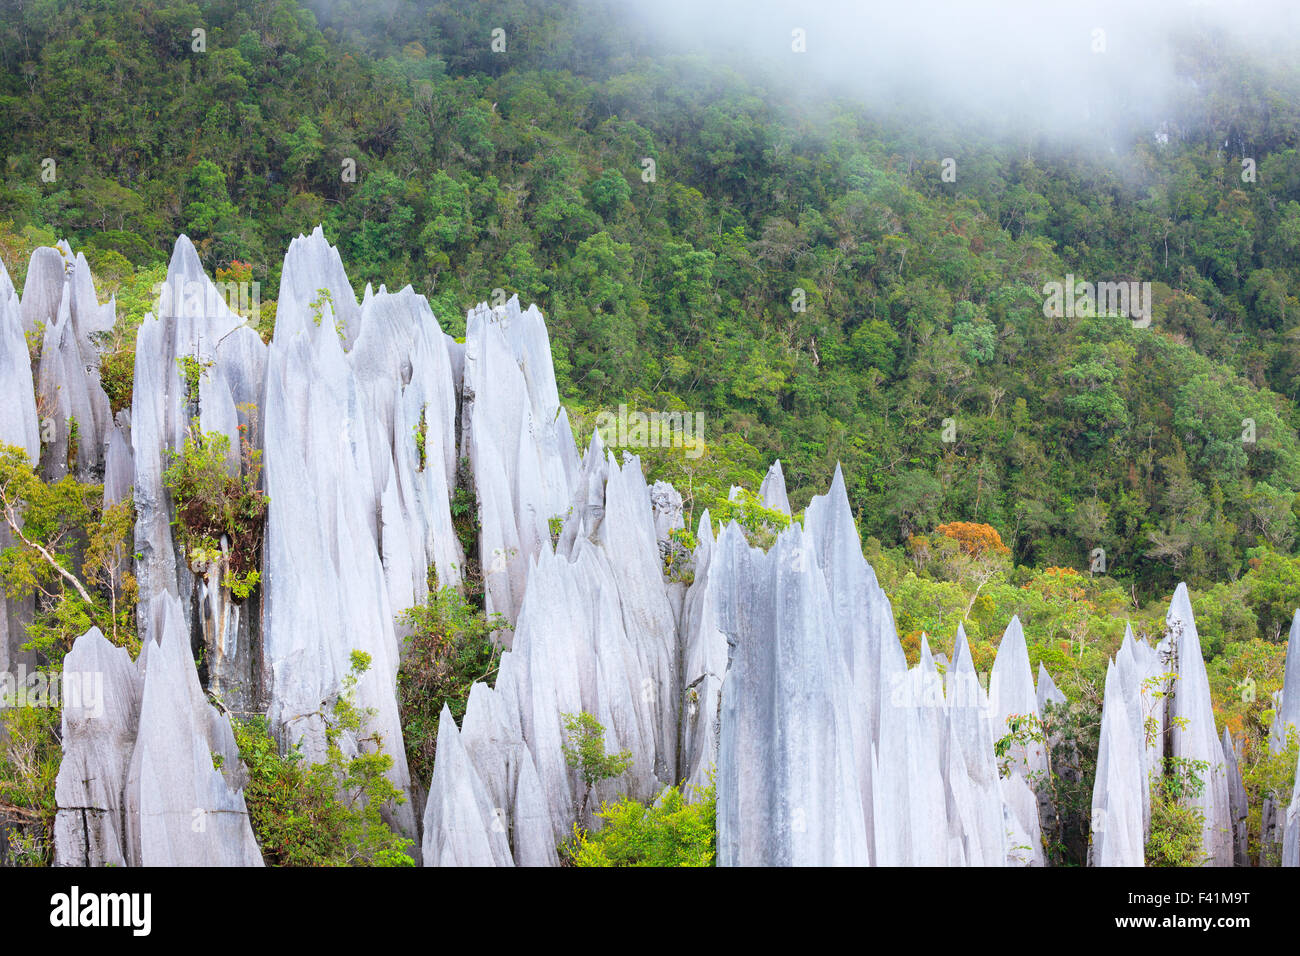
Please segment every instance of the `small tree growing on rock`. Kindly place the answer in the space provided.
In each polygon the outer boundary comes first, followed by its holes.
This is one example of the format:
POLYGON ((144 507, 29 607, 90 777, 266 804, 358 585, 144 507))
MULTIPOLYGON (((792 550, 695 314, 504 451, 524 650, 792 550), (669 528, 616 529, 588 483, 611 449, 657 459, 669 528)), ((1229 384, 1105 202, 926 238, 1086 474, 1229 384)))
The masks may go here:
POLYGON ((604 728, 594 716, 584 711, 576 715, 569 713, 562 714, 567 738, 563 748, 566 761, 569 766, 578 770, 585 787, 580 815, 585 814, 593 786, 599 781, 619 776, 628 769, 632 761, 630 750, 611 754, 606 754, 604 740, 604 728))

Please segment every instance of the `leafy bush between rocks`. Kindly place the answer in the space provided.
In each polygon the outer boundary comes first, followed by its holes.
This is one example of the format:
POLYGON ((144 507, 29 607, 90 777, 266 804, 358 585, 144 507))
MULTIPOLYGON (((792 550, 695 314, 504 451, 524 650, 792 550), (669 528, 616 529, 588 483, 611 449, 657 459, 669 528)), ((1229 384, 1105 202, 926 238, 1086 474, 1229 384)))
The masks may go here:
POLYGON ((493 632, 510 626, 500 614, 487 617, 451 586, 431 591, 425 604, 410 609, 398 616, 398 623, 411 628, 398 676, 398 698, 408 763, 412 777, 427 786, 433 775, 439 717, 444 703, 458 722, 463 717, 471 688, 475 682, 494 683, 501 651, 490 639, 493 632))
POLYGON ((386 776, 393 758, 381 750, 382 740, 378 734, 363 735, 365 724, 374 711, 355 706, 355 686, 370 664, 370 656, 354 650, 351 670, 326 722, 326 761, 303 767, 301 753, 296 748, 282 755, 263 716, 232 722, 238 747, 249 778, 244 794, 254 832, 267 864, 286 866, 414 866, 414 862, 407 851, 411 841, 391 831, 381 818, 381 808, 406 801, 404 796, 386 776), (346 733, 356 736, 358 752, 348 757, 339 743, 346 733))
POLYGON ((604 802, 595 815, 604 822, 599 830, 584 830, 575 823, 573 840, 562 849, 572 865, 580 867, 703 867, 716 865, 716 786, 712 779, 706 788, 696 788, 697 802, 688 802, 680 787, 667 787, 653 806, 647 806, 625 797, 613 805, 604 802))
POLYGON ((563 752, 568 766, 577 769, 585 787, 581 812, 585 813, 592 789, 597 782, 619 776, 626 771, 631 764, 631 753, 627 750, 612 754, 606 754, 604 739, 605 729, 593 715, 584 711, 577 714, 565 713, 561 715, 565 728, 566 738, 563 744, 563 752))
POLYGON ((1165 760, 1165 772, 1159 776, 1152 775, 1151 790, 1150 834, 1145 847, 1146 866, 1161 867, 1199 867, 1207 861, 1203 843, 1204 812, 1189 803, 1204 791, 1205 781, 1203 776, 1209 769, 1209 762, 1168 756, 1165 760))
POLYGON ((0 862, 10 866, 48 866, 53 860, 52 832, 56 813, 55 784, 62 758, 60 737, 61 709, 57 707, 11 706, 12 701, 0 701, 0 809, 0 827, 5 829, 6 846, 0 847, 0 862))
POLYGON ((1262 844, 1262 809, 1264 801, 1271 798, 1275 804, 1276 812, 1284 816, 1291 800, 1300 750, 1300 733, 1294 725, 1287 725, 1286 745, 1276 753, 1267 750, 1254 765, 1243 768, 1242 775, 1247 797, 1249 842, 1248 853, 1250 860, 1259 862, 1260 866, 1281 866, 1280 850, 1282 846, 1278 843, 1262 844))
POLYGON ((260 580, 257 564, 269 499, 257 486, 261 455, 241 434, 241 467, 239 475, 231 475, 226 467, 230 438, 221 432, 199 433, 196 419, 180 453, 169 452, 171 460, 164 474, 164 481, 173 499, 175 510, 174 526, 179 530, 182 547, 192 571, 221 557, 221 539, 228 540, 229 553, 222 584, 230 589, 236 600, 245 600, 260 580))
POLYGON ((754 492, 741 488, 734 499, 721 499, 710 506, 710 515, 720 528, 724 528, 733 520, 739 524, 751 546, 767 549, 774 543, 779 533, 789 527, 792 520, 790 516, 776 510, 767 508, 754 492))

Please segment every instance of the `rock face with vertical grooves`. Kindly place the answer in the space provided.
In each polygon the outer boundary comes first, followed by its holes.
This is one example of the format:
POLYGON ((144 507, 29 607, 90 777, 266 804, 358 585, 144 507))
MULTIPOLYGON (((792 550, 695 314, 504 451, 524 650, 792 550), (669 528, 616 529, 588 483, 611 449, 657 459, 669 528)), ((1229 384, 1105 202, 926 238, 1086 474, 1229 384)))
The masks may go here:
MULTIPOLYGON (((169 495, 162 477, 172 454, 181 452, 201 407, 214 403, 212 376, 218 342, 241 325, 241 319, 230 310, 207 275, 190 240, 183 235, 176 241, 157 315, 146 316, 137 335, 131 416, 137 516, 136 546, 141 595, 141 638, 154 637, 164 593, 175 595, 188 609, 193 593, 192 575, 177 553, 172 532, 169 495), (199 374, 192 382, 181 367, 182 360, 189 360, 199 374), (208 403, 193 401, 192 387, 208 392, 208 403)), ((231 443, 231 455, 238 455, 239 434, 233 422, 233 404, 227 395, 231 413, 218 416, 231 443)), ((205 427, 212 429, 214 412, 205 427)))
POLYGON ((1145 841, 1144 806, 1145 782, 1142 776, 1144 766, 1142 738, 1129 697, 1133 690, 1126 682, 1115 662, 1108 663, 1104 695, 1104 704, 1092 806, 1092 840, 1089 859, 1090 866, 1143 866, 1145 841))
POLYGON ((1209 866, 1231 866, 1244 860, 1243 825, 1247 810, 1231 737, 1216 733, 1207 676, 1186 586, 1179 584, 1166 617, 1166 635, 1155 648, 1135 639, 1130 628, 1107 674, 1100 746, 1093 800, 1093 842, 1089 853, 1092 866, 1142 866, 1146 842, 1150 834, 1151 780, 1169 770, 1165 758, 1204 762, 1204 770, 1196 771, 1206 785, 1193 804, 1204 814, 1203 847, 1209 866))
POLYGON ((701 516, 697 532, 694 579, 685 597, 682 628, 682 683, 680 756, 682 777, 690 788, 707 787, 711 772, 716 768, 720 727, 719 718, 721 687, 727 669, 728 649, 726 636, 719 628, 717 615, 721 589, 726 583, 711 568, 716 548, 708 509, 701 516))
POLYGON ((510 866, 513 862, 503 826, 470 759, 450 711, 444 706, 440 716, 437 744, 437 759, 423 821, 424 839, 422 851, 427 866, 510 866))
POLYGON ((964 628, 959 623, 952 663, 946 675, 945 686, 946 737, 943 748, 944 777, 947 787, 947 814, 950 844, 949 865, 1004 866, 1007 860, 1006 831, 1003 823, 1002 802, 988 699, 975 670, 964 628))
POLYGON ((852 721, 855 703, 825 576, 811 556, 812 535, 795 526, 781 533, 767 554, 750 547, 734 522, 720 535, 714 560, 718 573, 731 582, 721 593, 717 619, 730 647, 730 662, 722 688, 721 733, 718 766, 718 862, 722 865, 867 865, 871 860, 856 761, 852 721))
MULTIPOLYGON (((1008 863, 1044 866, 1038 801, 1034 787, 1040 784, 1048 770, 1046 747, 1042 743, 1030 741, 1023 743, 1013 743, 1008 754, 1009 776, 1002 780, 1003 799, 1006 806, 1006 824, 1009 831, 1008 863)), ((1014 716, 1041 718, 1022 627, 1018 618, 1013 616, 1000 643, 990 678, 989 699, 994 722, 993 734, 995 742, 1010 732, 1008 721, 1014 716)))
POLYGON ((949 863, 949 829, 947 819, 947 790, 941 767, 942 745, 946 722, 942 686, 927 645, 923 639, 918 665, 910 670, 887 658, 884 675, 887 692, 881 706, 881 722, 872 770, 875 866, 941 866, 949 863))
MULTIPOLYGON (((41 447, 33 379, 20 302, 4 264, 0 261, 0 443, 20 448, 34 466, 40 461, 41 447)), ((7 672, 26 656, 18 649, 26 642, 25 625, 32 619, 33 596, 9 596, 0 588, 0 672, 7 672)), ((15 543, 8 526, 0 521, 0 552, 15 543)))
MULTIPOLYGON (((410 463, 416 436, 408 430, 398 439, 384 412, 371 407, 365 387, 343 347, 364 321, 335 251, 318 228, 311 236, 295 238, 286 257, 277 309, 276 329, 267 358, 265 413, 265 487, 270 500, 263 564, 266 581, 263 668, 269 686, 270 718, 288 744, 300 744, 310 763, 324 758, 323 712, 333 705, 356 650, 370 656, 370 666, 356 685, 356 705, 374 711, 367 731, 378 734, 393 762, 387 776, 409 799, 392 810, 392 823, 411 840, 419 836, 394 687, 399 663, 399 649, 391 584, 407 599, 413 596, 409 546, 395 525, 400 509, 393 473, 393 451, 410 463), (396 551, 406 556, 404 577, 386 573, 384 558, 396 551), (347 587, 321 587, 321 582, 347 582, 347 587)), ((385 305, 382 293, 366 304, 380 316, 385 305)), ((381 360, 364 351, 362 369, 368 369, 381 360)), ((435 415, 428 427, 438 429, 442 419, 435 415)), ((442 472, 441 457, 431 465, 442 472)))
POLYGON ((1203 761, 1207 767, 1201 775, 1205 782, 1204 790, 1192 803, 1204 813, 1203 848, 1212 866, 1231 866, 1233 862, 1232 826, 1225 758, 1219 736, 1216 731, 1205 664, 1186 586, 1181 583, 1175 592, 1166 620, 1178 675, 1168 710, 1172 742, 1170 756, 1177 759, 1203 761))
POLYGON ((1129 778, 1140 791, 1144 838, 1149 835, 1151 778, 1164 770, 1164 731, 1166 726, 1165 695, 1168 689, 1167 673, 1170 669, 1170 645, 1166 638, 1153 647, 1134 637, 1131 627, 1127 626, 1123 642, 1115 658, 1115 663, 1123 689, 1122 698, 1134 736, 1143 743, 1140 755, 1140 772, 1131 773, 1129 778))
POLYGON ((142 681, 126 650, 113 646, 96 627, 76 639, 63 664, 65 696, 62 715, 63 758, 56 783, 57 812, 54 833, 55 865, 82 866, 126 865, 123 796, 139 724, 142 681))
POLYGON ((842 667, 850 677, 852 705, 848 711, 865 829, 871 839, 876 830, 871 799, 873 748, 879 745, 886 676, 905 667, 905 656, 895 633, 891 604, 876 580, 875 573, 862 554, 860 538, 852 516, 842 472, 838 463, 827 495, 813 497, 805 511, 804 526, 808 532, 806 542, 796 559, 813 561, 825 579, 842 667))
POLYGON ((1286 811, 1286 820, 1283 832, 1283 844, 1281 858, 1282 865, 1286 867, 1300 867, 1300 761, 1298 761, 1296 777, 1291 803, 1286 811))
POLYGON ((33 464, 39 460, 41 448, 32 372, 19 299, 4 264, 0 261, 0 382, 4 383, 3 401, 0 401, 0 443, 15 446, 24 450, 33 464))
POLYGON ((1230 817, 1232 826, 1233 848, 1233 866, 1248 866, 1247 797, 1240 773, 1235 745, 1226 725, 1221 740, 1226 764, 1225 770, 1228 783, 1230 817))
MULTIPOLYGON (((103 480, 105 505, 135 496, 142 654, 136 663, 92 629, 68 653, 65 673, 103 675, 102 697, 66 702, 54 850, 60 864, 259 865, 241 789, 245 778, 228 721, 208 702, 205 689, 236 709, 268 710, 278 738, 321 758, 324 712, 338 695, 356 649, 372 660, 356 694, 394 760, 390 779, 411 797, 428 789, 425 805, 391 809, 390 824, 416 840, 428 865, 554 865, 575 824, 595 827, 598 804, 626 795, 650 804, 667 785, 716 783, 720 864, 1006 865, 1043 862, 1036 779, 1047 771, 1047 748, 1033 742, 1012 747, 1010 776, 1000 780, 994 748, 1012 714, 1035 716, 1064 697, 1041 664, 1036 687, 1020 621, 1009 623, 985 692, 960 626, 950 666, 923 640, 910 670, 885 595, 863 555, 842 472, 764 552, 734 523, 716 535, 707 511, 699 518, 691 584, 665 580, 665 547, 685 521, 681 494, 666 481, 648 485, 637 457, 615 458, 595 434, 581 460, 558 395, 543 316, 515 300, 470 312, 463 346, 443 333, 423 296, 368 287, 358 304, 338 254, 319 230, 295 240, 286 256, 271 347, 224 303, 185 236, 176 241, 161 309, 138 332, 133 409, 110 418, 98 377, 97 335, 113 326, 114 303, 98 304, 86 261, 66 246, 36 250, 21 299, 0 266, 0 439, 42 459, 42 472, 103 480), (394 689, 404 631, 394 620, 437 586, 460 585, 464 561, 449 504, 461 479, 475 490, 487 606, 512 621, 494 685, 474 684, 460 727, 444 708, 432 780, 409 780, 394 689), (230 439, 227 470, 240 469, 240 441, 262 452, 270 510, 258 598, 239 605, 223 587, 219 567, 194 566, 178 547, 162 473, 193 422, 230 439), (588 789, 565 758, 565 715, 583 711, 604 725, 606 750, 629 752, 629 769, 588 789), (61 421, 42 449, 36 393, 61 421), (24 332, 42 336, 42 364, 31 370, 24 332), (192 381, 177 362, 197 362, 192 381)), ((1214 863, 1240 862, 1245 808, 1232 738, 1216 736, 1205 670, 1184 586, 1170 604, 1167 638, 1154 649, 1128 633, 1108 669, 1093 813, 1092 863, 1140 866, 1150 823, 1150 774, 1163 768, 1166 727, 1176 756, 1209 762, 1206 844, 1214 863)), ((1273 741, 1300 717, 1300 612, 1296 617, 1273 741)), ((1285 862, 1300 863, 1300 789, 1271 813, 1273 840, 1285 862)), ((765 508, 792 513, 779 460, 757 490, 765 508)), ((27 608, 5 602, 0 665, 9 665, 27 608)))
POLYGON ((500 613, 513 625, 522 604, 529 562, 550 544, 550 519, 564 519, 570 506, 579 461, 566 411, 560 406, 544 320, 535 306, 521 312, 516 296, 494 310, 483 303, 469 313, 463 361, 461 454, 469 458, 475 478, 480 518, 480 558, 487 594, 487 613, 500 613))
POLYGON ((460 736, 486 794, 486 803, 446 789, 453 778, 443 775, 441 742, 425 818, 424 847, 439 854, 424 861, 432 866, 458 857, 443 850, 465 845, 464 829, 474 832, 470 844, 483 862, 482 834, 498 829, 509 835, 508 851, 516 865, 549 865, 557 862, 555 847, 571 837, 574 823, 593 825, 593 809, 624 794, 647 803, 676 778, 678 765, 675 714, 681 690, 676 677, 675 630, 659 569, 651 501, 635 457, 620 468, 594 438, 582 465, 584 491, 566 522, 557 554, 548 546, 532 560, 527 576, 529 583, 510 650, 503 654, 495 689, 479 685, 472 690, 460 736), (607 752, 629 751, 632 765, 616 779, 600 782, 589 795, 563 755, 566 733, 563 714, 591 713, 604 727, 607 752), (438 832, 454 823, 457 832, 438 832), (468 808, 479 806, 477 818, 468 808))
POLYGON ((791 515, 791 509, 787 494, 786 486, 780 461, 776 460, 766 474, 759 490, 759 496, 764 506, 772 510, 778 511, 787 515, 791 515))
POLYGON ((65 242, 56 249, 39 249, 33 254, 25 284, 24 305, 28 300, 26 289, 31 288, 33 308, 23 308, 23 325, 43 339, 36 377, 37 404, 51 440, 45 444, 41 465, 42 476, 53 481, 70 473, 82 480, 95 480, 102 474, 105 437, 112 423, 108 399, 99 383, 99 353, 94 343, 98 334, 113 328, 115 307, 112 301, 102 306, 98 302, 85 255, 74 256, 65 242))
MULTIPOLYGON (((144 673, 139 698, 139 722, 124 787, 126 861, 133 866, 259 866, 262 862, 243 799, 244 772, 229 722, 206 701, 191 655, 180 602, 169 596, 164 601, 159 643, 147 641, 136 666, 144 673)), ((126 712, 125 701, 106 712, 126 712)))

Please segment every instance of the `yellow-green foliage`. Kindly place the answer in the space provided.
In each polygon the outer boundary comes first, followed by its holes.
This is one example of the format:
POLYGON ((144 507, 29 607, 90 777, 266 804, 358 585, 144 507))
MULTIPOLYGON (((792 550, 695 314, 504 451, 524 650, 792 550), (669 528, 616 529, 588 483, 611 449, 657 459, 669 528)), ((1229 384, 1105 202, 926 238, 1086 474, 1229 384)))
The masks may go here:
POLYGON ((647 806, 625 797, 614 804, 603 803, 596 815, 604 824, 597 830, 584 830, 575 824, 573 841, 564 848, 573 865, 583 867, 634 866, 666 867, 715 865, 716 843, 716 786, 711 782, 706 788, 697 788, 695 802, 688 802, 679 787, 666 788, 655 805, 647 806))

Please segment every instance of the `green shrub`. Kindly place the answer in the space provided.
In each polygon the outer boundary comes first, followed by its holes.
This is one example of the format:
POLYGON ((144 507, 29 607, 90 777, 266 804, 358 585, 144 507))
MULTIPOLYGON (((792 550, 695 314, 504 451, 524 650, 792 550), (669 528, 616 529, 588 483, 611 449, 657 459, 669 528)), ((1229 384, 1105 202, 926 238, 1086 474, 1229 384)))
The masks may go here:
POLYGON ((1167 756, 1165 760, 1165 773, 1152 779, 1150 832, 1145 849, 1146 865, 1156 867, 1199 867, 1207 860, 1203 844, 1204 813, 1197 806, 1187 804, 1203 792, 1205 784, 1202 776, 1209 768, 1208 762, 1167 756))
POLYGON ((791 517, 779 511, 765 507, 759 497, 751 491, 741 488, 734 499, 720 499, 710 506, 710 515, 722 528, 734 520, 739 524, 751 546, 767 549, 774 543, 777 535, 791 524, 791 517))
POLYGON ((326 761, 305 767, 297 748, 282 755, 263 716, 234 722, 235 738, 250 778, 244 793, 254 832, 267 864, 286 866, 414 866, 407 850, 411 842, 390 830, 381 818, 381 808, 404 802, 405 798, 386 776, 393 758, 382 752, 382 739, 376 734, 363 736, 364 725, 374 711, 355 706, 355 685, 370 663, 368 655, 353 651, 351 669, 326 724, 326 761), (345 734, 356 735, 358 752, 347 757, 339 744, 345 734))
POLYGON ((0 701, 0 822, 9 824, 6 851, 0 854, 10 866, 48 866, 52 859, 52 832, 56 812, 55 785, 62 757, 60 739, 61 711, 58 707, 9 706, 12 702, 0 701))
POLYGON ((578 714, 562 713, 566 734, 563 750, 566 762, 571 767, 577 769, 585 785, 585 789, 581 811, 585 812, 592 789, 597 782, 618 776, 625 772, 631 764, 631 754, 628 750, 608 755, 605 750, 604 737, 605 729, 594 716, 584 711, 578 714))
POLYGON ((398 675, 398 698, 408 763, 413 778, 427 784, 432 778, 439 718, 444 703, 458 722, 463 715, 474 682, 494 683, 501 650, 491 641, 492 632, 510 626, 500 614, 487 618, 453 587, 431 591, 425 604, 411 609, 398 616, 398 623, 413 629, 406 641, 406 651, 398 675))
POLYGON ((198 433, 196 420, 180 453, 170 452, 171 460, 164 474, 164 480, 175 505, 175 525, 192 569, 221 555, 220 542, 223 536, 229 541, 229 562, 223 580, 238 600, 246 599, 260 579, 257 564, 269 500, 257 486, 257 477, 260 470, 260 455, 246 439, 241 441, 241 470, 239 476, 231 475, 226 468, 229 438, 221 432, 198 433))
POLYGON ((698 801, 689 804, 678 787, 666 788, 655 805, 648 807, 625 797, 613 805, 604 802, 596 815, 604 822, 600 829, 591 832, 574 825, 574 839, 563 849, 573 866, 583 867, 634 866, 665 867, 714 866, 716 853, 716 788, 711 780, 707 788, 697 788, 698 801))
POLYGON ((417 472, 423 472, 427 463, 427 452, 426 447, 428 430, 427 415, 427 406, 422 406, 418 422, 414 429, 417 457, 417 472))
POLYGON ((1294 725, 1288 725, 1286 746, 1276 753, 1269 751, 1266 745, 1261 748, 1263 754, 1253 766, 1243 768, 1243 783, 1247 796, 1249 845, 1248 852, 1251 860, 1260 860, 1260 865, 1280 866, 1280 845, 1275 843, 1264 847, 1261 843, 1262 806, 1265 799, 1273 799, 1280 813, 1285 814, 1293 792, 1297 763, 1300 758, 1300 733, 1294 725))

